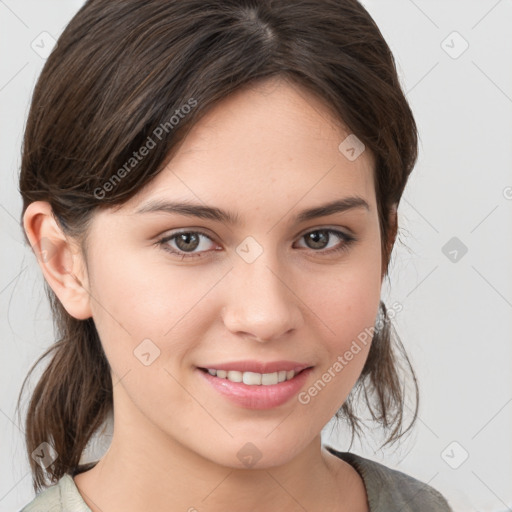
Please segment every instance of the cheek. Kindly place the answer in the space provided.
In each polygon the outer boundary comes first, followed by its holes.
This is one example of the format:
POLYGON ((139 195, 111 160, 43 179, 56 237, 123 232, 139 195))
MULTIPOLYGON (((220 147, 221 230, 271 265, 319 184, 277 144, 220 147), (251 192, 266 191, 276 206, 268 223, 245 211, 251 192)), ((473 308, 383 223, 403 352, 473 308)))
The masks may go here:
POLYGON ((181 377, 177 369, 195 343, 200 343, 204 322, 201 299, 219 278, 211 275, 203 280, 194 278, 198 273, 189 272, 183 267, 147 262, 133 256, 121 258, 109 253, 109 256, 95 258, 96 265, 91 271, 91 294, 93 298, 93 317, 108 361, 113 372, 113 384, 120 383, 116 389, 118 402, 123 404, 127 397, 150 417, 156 410, 163 421, 169 413, 171 419, 173 408, 168 404, 179 403, 182 411, 193 408, 195 401, 185 393, 179 383, 181 377))
POLYGON ((322 309, 325 313, 326 322, 335 333, 331 337, 341 350, 347 342, 357 337, 359 333, 375 324, 381 292, 379 279, 374 279, 369 273, 351 271, 349 275, 333 281, 330 288, 331 300, 327 301, 322 309))
POLYGON ((315 280, 316 287, 304 283, 305 303, 309 305, 314 313, 311 318, 316 318, 315 323, 320 347, 325 351, 322 366, 316 374, 311 386, 306 391, 301 402, 315 408, 315 414, 324 415, 326 422, 343 403, 359 377, 369 352, 373 336, 379 305, 381 289, 380 272, 380 254, 377 249, 347 260, 347 264, 339 266, 338 270, 315 280), (326 404, 330 404, 330 409, 326 410, 326 404))
POLYGON ((179 361, 181 355, 201 341, 201 333, 211 319, 203 306, 208 302, 207 297, 225 273, 225 269, 209 267, 202 271, 200 266, 192 267, 170 263, 166 265, 164 256, 158 255, 154 258, 135 254, 122 256, 109 251, 108 255, 97 257, 95 267, 90 269, 90 276, 93 317, 105 350, 113 368, 119 366, 116 373, 124 373, 129 369, 137 368, 140 363, 136 358, 137 352, 159 354, 154 366, 169 366, 170 359, 179 361))
POLYGON ((305 282, 303 286, 303 290, 312 309, 324 325, 325 339, 329 341, 329 346, 333 349, 341 350, 362 332, 366 329, 374 326, 378 310, 381 292, 380 259, 379 247, 375 246, 371 249, 355 253, 335 270, 332 269, 315 279, 316 286, 311 286, 311 281, 305 282))

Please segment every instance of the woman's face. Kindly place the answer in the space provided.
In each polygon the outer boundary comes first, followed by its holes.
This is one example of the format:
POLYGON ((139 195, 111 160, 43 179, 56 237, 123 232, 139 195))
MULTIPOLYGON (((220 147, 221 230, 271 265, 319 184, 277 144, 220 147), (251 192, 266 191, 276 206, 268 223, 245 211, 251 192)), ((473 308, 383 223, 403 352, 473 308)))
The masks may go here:
POLYGON ((87 281, 92 315, 113 372, 115 435, 149 446, 165 443, 226 466, 246 468, 249 454, 260 468, 284 463, 306 448, 342 405, 361 372, 370 347, 368 332, 375 324, 381 289, 381 244, 370 152, 350 152, 349 132, 336 125, 321 102, 299 87, 275 81, 236 93, 222 102, 195 126, 165 170, 118 211, 106 210, 96 214, 90 231, 87 258, 87 281), (262 363, 287 361, 313 368, 286 383, 254 387, 243 384, 232 385, 199 369, 214 368, 244 360, 262 363), (368 205, 301 218, 300 214, 349 197, 363 199, 368 205), (185 203, 217 212, 197 216, 167 210, 151 211, 155 203, 185 203), (232 222, 218 218, 221 211, 230 214, 232 222), (253 393, 244 397, 242 387, 253 393))

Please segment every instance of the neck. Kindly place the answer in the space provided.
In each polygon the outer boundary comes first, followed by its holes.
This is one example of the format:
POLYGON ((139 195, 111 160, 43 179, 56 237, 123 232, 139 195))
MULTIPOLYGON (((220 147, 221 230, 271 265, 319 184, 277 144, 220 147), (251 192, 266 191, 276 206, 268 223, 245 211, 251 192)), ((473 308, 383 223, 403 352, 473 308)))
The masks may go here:
POLYGON ((213 462, 216 447, 215 439, 205 438, 206 451, 200 454, 171 437, 138 412, 131 411, 131 415, 128 419, 126 410, 121 414, 117 408, 119 418, 114 417, 114 431, 110 447, 95 467, 75 477, 75 482, 85 501, 92 511, 127 512, 146 510, 170 512, 169 505, 173 504, 171 510, 220 512, 230 508, 258 512, 277 510, 298 511, 343 510, 343 501, 349 502, 348 496, 353 478, 353 470, 345 463, 322 449, 320 433, 291 459, 284 454, 279 459, 280 463, 260 468, 252 467, 234 467, 213 462), (345 487, 340 489, 340 476, 345 471, 345 487), (213 457, 203 456, 211 451, 213 457))

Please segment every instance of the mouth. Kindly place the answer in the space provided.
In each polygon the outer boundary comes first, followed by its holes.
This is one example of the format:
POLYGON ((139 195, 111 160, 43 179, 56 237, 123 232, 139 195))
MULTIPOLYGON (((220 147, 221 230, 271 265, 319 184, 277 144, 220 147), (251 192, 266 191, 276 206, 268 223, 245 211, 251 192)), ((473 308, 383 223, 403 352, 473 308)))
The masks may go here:
POLYGON ((197 368, 202 372, 214 377, 236 383, 242 383, 249 386, 270 386, 275 385, 292 380, 307 370, 311 370, 312 366, 309 366, 298 371, 290 370, 282 370, 264 374, 256 372, 232 370, 218 370, 199 367, 197 368))
POLYGON ((196 367, 196 371, 210 388, 236 406, 248 409, 271 409, 286 404, 306 386, 310 375, 313 370, 313 365, 302 369, 298 368, 296 374, 294 370, 277 372, 270 374, 259 374, 252 372, 242 372, 234 370, 230 371, 209 369, 202 367, 196 367), (213 375, 213 373, 220 373, 220 375, 213 375))

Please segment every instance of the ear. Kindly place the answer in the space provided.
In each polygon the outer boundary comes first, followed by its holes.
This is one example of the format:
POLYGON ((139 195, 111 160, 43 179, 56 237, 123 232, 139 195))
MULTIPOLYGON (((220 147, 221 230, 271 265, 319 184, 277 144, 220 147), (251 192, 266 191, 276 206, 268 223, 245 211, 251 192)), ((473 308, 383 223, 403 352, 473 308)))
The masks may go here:
POLYGON ((388 241, 385 252, 382 258, 382 269, 381 280, 383 280, 391 255, 391 254, 396 238, 398 226, 397 211, 397 205, 393 204, 390 210, 389 215, 389 236, 388 241))
POLYGON ((91 317, 89 286, 85 263, 78 244, 65 235, 55 219, 51 206, 48 202, 40 201, 35 201, 28 206, 23 217, 23 223, 24 229, 43 273, 45 279, 69 314, 75 318, 82 320, 91 317))

